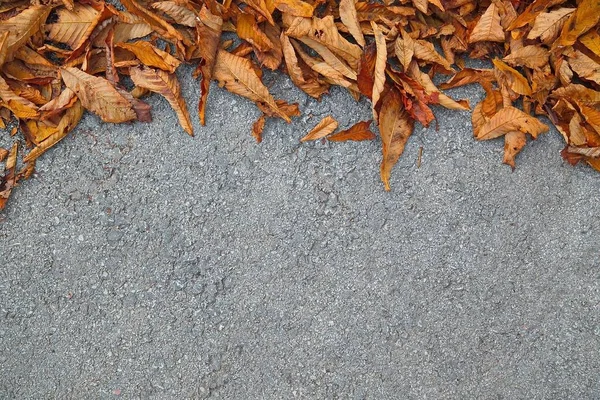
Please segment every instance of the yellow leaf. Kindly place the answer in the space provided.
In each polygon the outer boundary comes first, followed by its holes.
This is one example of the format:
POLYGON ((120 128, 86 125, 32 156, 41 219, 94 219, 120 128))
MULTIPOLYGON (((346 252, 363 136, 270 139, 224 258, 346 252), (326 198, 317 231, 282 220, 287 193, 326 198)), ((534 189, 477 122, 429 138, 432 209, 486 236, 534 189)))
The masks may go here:
POLYGON ((558 41, 558 45, 563 46, 573 45, 578 38, 596 25, 600 20, 600 0, 581 0, 577 6, 576 11, 570 16, 568 21, 564 25, 560 37, 558 41))
POLYGON ((330 116, 326 116, 306 135, 300 139, 302 143, 303 142, 312 140, 316 140, 324 137, 330 134, 336 130, 338 126, 338 122, 334 118, 330 116))
POLYGON ((482 42, 480 41, 505 42, 505 35, 504 30, 501 25, 501 20, 498 8, 495 3, 491 3, 485 12, 481 17, 468 38, 469 43, 482 42))
POLYGON ((582 44, 599 58, 600 58, 600 34, 595 31, 591 31, 578 39, 582 44))
POLYGON ((158 68, 169 72, 174 73, 181 63, 180 61, 167 52, 160 49, 145 41, 138 41, 131 43, 119 43, 114 46, 120 48, 130 51, 146 66, 158 68))
POLYGON ((392 169, 403 152, 407 141, 413 131, 414 126, 414 122, 409 116, 403 107, 401 97, 396 88, 388 92, 382 101, 381 109, 379 115, 379 128, 381 136, 383 157, 380 168, 380 174, 386 191, 390 191, 390 186, 389 182, 392 169))
POLYGON ((229 91, 247 98, 256 102, 262 102, 268 105, 273 111, 287 122, 292 122, 285 113, 281 112, 267 88, 256 74, 249 60, 229 53, 223 50, 218 50, 217 57, 213 72, 213 77, 218 80, 220 85, 225 87, 229 91))
POLYGON ((499 111, 487 122, 483 125, 475 137, 479 140, 487 140, 496 138, 506 134, 512 131, 519 131, 524 133, 528 133, 535 138, 540 134, 548 131, 548 127, 536 118, 512 106, 508 106, 499 111))
POLYGON ((82 106, 98 115, 103 121, 117 123, 135 120, 137 117, 130 102, 121 95, 106 79, 90 75, 76 68, 70 67, 61 69, 62 79, 67 87, 73 91, 81 102, 82 106))
POLYGON ((142 87, 161 95, 166 99, 175 111, 182 127, 189 135, 193 136, 193 130, 190 118, 186 104, 181 94, 179 82, 174 74, 170 74, 164 71, 157 69, 133 67, 130 71, 131 78, 136 86, 142 87))
POLYGON ((347 26, 348 30, 350 33, 361 47, 365 47, 365 40, 358 20, 356 8, 355 4, 355 0, 341 0, 339 6, 339 10, 340 18, 343 24, 347 26))

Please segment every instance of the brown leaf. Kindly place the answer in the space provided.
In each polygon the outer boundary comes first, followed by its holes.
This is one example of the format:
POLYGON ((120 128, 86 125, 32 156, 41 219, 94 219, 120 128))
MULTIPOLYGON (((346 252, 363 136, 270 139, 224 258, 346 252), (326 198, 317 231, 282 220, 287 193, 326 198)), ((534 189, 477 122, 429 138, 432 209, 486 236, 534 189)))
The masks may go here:
POLYGON ((358 122, 348 129, 337 132, 327 137, 327 140, 337 142, 346 141, 350 140, 355 141, 371 140, 376 138, 376 136, 369 128, 372 122, 371 120, 367 121, 358 122))
POLYGON ((538 15, 532 28, 529 32, 527 38, 532 39, 540 38, 541 42, 546 44, 550 44, 558 38, 564 24, 575 9, 573 8, 561 8, 547 13, 542 13, 538 15))
POLYGON ((165 39, 172 42, 182 50, 182 42, 187 42, 179 31, 178 31, 170 24, 156 14, 145 8, 142 5, 138 4, 136 0, 121 0, 121 3, 126 7, 128 11, 140 18, 149 25, 160 35, 165 39))
POLYGON ((223 22, 222 17, 212 14, 205 5, 201 10, 199 17, 200 21, 197 27, 197 40, 199 44, 198 50, 200 54, 201 60, 198 70, 202 73, 201 84, 201 96, 199 102, 198 108, 200 123, 205 126, 205 110, 211 81, 222 29, 223 22))
POLYGON ((405 145, 413 130, 414 126, 414 122, 409 117, 402 104, 401 96, 397 90, 393 89, 388 92, 386 96, 382 99, 382 104, 379 116, 379 128, 381 133, 383 158, 380 168, 381 177, 386 191, 390 191, 390 186, 389 182, 392 168, 396 163, 403 152, 405 145))
POLYGON ((258 143, 262 142, 262 133, 265 125, 266 119, 265 115, 263 113, 254 123, 252 129, 252 134, 258 143))
POLYGON ((375 43, 365 46, 365 47, 359 63, 359 71, 357 75, 357 84, 361 94, 372 100, 372 96, 374 83, 374 75, 377 51, 376 52, 376 47, 375 43))
POLYGON ((319 100, 321 96, 328 91, 329 87, 324 82, 320 82, 316 73, 312 70, 303 70, 297 57, 294 49, 287 35, 282 32, 280 38, 284 58, 289 76, 293 83, 309 95, 319 100))
POLYGON ((4 209, 7 201, 10 196, 13 189, 16 183, 16 166, 18 150, 18 144, 16 141, 11 148, 9 152, 5 167, 6 171, 5 175, 0 178, 0 210, 4 209))
POLYGON ((314 11, 314 7, 310 4, 306 2, 299 0, 273 0, 274 6, 279 10, 284 13, 299 17, 312 17, 314 11))
POLYGON ((503 162, 504 163, 511 166, 514 171, 515 168, 515 157, 522 149, 527 143, 526 136, 525 132, 515 131, 511 131, 506 134, 505 137, 504 155, 503 162))
POLYGON ((266 52, 272 49, 274 45, 264 32, 259 27, 253 15, 249 14, 240 14, 237 19, 236 32, 240 38, 246 40, 261 52, 266 52))
POLYGON ((343 24, 347 26, 348 30, 350 33, 361 47, 364 47, 366 43, 358 20, 356 8, 354 0, 341 0, 339 6, 339 10, 340 18, 343 24))
POLYGON ((539 46, 532 45, 528 45, 511 52, 508 56, 504 57, 503 61, 510 65, 515 66, 527 67, 534 69, 539 69, 548 64, 549 56, 549 51, 539 46))
POLYGON ((512 131, 519 131, 525 133, 529 133, 534 139, 540 134, 548 131, 548 127, 537 119, 516 108, 510 106, 502 109, 497 113, 487 122, 480 129, 476 137, 479 140, 487 140, 496 138, 504 135, 512 131))
POLYGON ((179 121, 182 127, 189 135, 193 136, 193 129, 187 107, 185 101, 182 96, 179 83, 175 75, 162 70, 145 67, 143 68, 135 67, 130 69, 130 77, 137 86, 142 87, 161 95, 167 100, 176 113, 179 121))
POLYGON ((563 46, 568 46, 574 44, 579 37, 598 24, 600 20, 600 2, 597 0, 581 0, 578 4, 575 12, 570 15, 569 19, 564 25, 558 41, 558 45, 563 46))
POLYGON ((196 17, 195 13, 191 10, 180 4, 176 1, 160 1, 151 4, 151 7, 156 10, 158 10, 166 14, 174 20, 178 24, 184 25, 192 28, 196 26, 196 17))
POLYGON ((28 118, 26 119, 36 118, 39 116, 38 107, 32 102, 14 93, 4 79, 0 75, 0 100, 2 98, 3 106, 11 110, 14 115, 18 118, 28 118))
POLYGON ((522 95, 532 95, 532 90, 527 79, 516 70, 507 65, 500 60, 494 58, 493 63, 496 69, 501 75, 504 79, 509 88, 516 93, 522 95))
POLYGON ((31 6, 20 13, 0 23, 0 33, 7 32, 9 33, 6 39, 6 50, 9 55, 23 45, 35 34, 40 30, 52 8, 41 4, 35 6, 31 6))
POLYGON ((306 135, 299 140, 302 142, 319 139, 324 137, 330 134, 336 130, 338 126, 338 122, 334 118, 330 116, 326 116, 306 135))
POLYGON ((269 92, 255 72, 250 61, 244 58, 233 55, 223 50, 219 50, 213 72, 214 78, 219 81, 219 84, 231 92, 242 96, 256 102, 261 102, 266 104, 279 116, 287 122, 291 121, 287 115, 279 110, 273 98, 269 92))
POLYGON ((61 69, 62 79, 67 87, 73 91, 81 102, 83 107, 97 114, 103 121, 116 123, 130 121, 136 119, 136 114, 132 107, 131 103, 120 94, 106 79, 90 75, 76 68, 70 67, 61 69))
POLYGON ((498 8, 496 4, 492 2, 481 17, 468 38, 469 43, 482 42, 480 41, 505 42, 505 35, 504 30, 501 25, 501 20, 498 8))
POLYGON ((74 128, 81 119, 84 111, 80 101, 77 101, 72 107, 67 110, 57 126, 56 131, 40 143, 30 152, 23 158, 23 162, 31 162, 35 160, 50 148, 66 137, 69 132, 74 128))
POLYGON ((374 79, 372 97, 372 111, 375 121, 377 116, 375 109, 380 98, 380 96, 384 89, 385 81, 385 72, 387 60, 387 49, 384 35, 375 22, 371 21, 371 25, 374 33, 377 53, 376 57, 374 73, 374 79))
POLYGON ((154 46, 150 43, 145 41, 138 41, 131 43, 120 43, 115 45, 116 47, 124 49, 134 54, 141 62, 147 66, 161 69, 170 73, 174 73, 181 63, 178 59, 174 58, 171 54, 154 46))

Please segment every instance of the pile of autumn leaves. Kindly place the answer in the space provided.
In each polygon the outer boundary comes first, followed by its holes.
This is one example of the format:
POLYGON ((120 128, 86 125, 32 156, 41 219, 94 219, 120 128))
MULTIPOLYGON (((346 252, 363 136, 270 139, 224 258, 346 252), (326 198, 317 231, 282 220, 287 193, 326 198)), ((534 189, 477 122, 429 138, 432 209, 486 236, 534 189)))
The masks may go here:
MULTIPOLYGON (((251 131, 259 142, 267 118, 280 118, 287 121, 301 113, 297 105, 274 99, 261 80, 263 68, 287 73, 296 86, 318 100, 333 84, 345 87, 357 100, 363 95, 371 100, 373 119, 378 127, 382 145, 381 179, 388 191, 391 170, 402 153, 416 121, 427 127, 435 118, 430 106, 437 105, 456 110, 470 110, 469 102, 453 100, 439 90, 472 83, 481 83, 488 96, 471 111, 475 139, 484 140, 505 137, 504 162, 514 167, 516 154, 525 146, 529 134, 533 139, 549 129, 534 116, 547 115, 567 141, 562 157, 574 164, 583 159, 600 171, 600 1, 536 0, 532 2, 516 0, 384 0, 380 1, 330 0, 195 0, 150 1, 121 0, 123 11, 101 0, 0 0, 0 126, 15 125, 10 134, 21 135, 10 149, 0 149, 0 160, 5 164, 0 183, 0 210, 16 184, 33 173, 36 159, 63 138, 76 126, 86 109, 107 122, 151 121, 150 106, 140 99, 152 91, 165 97, 173 108, 183 129, 192 136, 192 123, 175 72, 181 63, 194 63, 201 90, 197 114, 203 126, 210 81, 255 102, 262 112, 251 131), (492 59, 493 68, 479 70, 464 68, 464 57, 492 59), (437 74, 449 75, 449 80, 438 88, 431 79, 437 74), (240 40, 225 39, 232 31, 240 40)), ((334 141, 375 139, 368 120, 336 133, 338 122, 328 115, 300 140, 326 139, 334 141)))

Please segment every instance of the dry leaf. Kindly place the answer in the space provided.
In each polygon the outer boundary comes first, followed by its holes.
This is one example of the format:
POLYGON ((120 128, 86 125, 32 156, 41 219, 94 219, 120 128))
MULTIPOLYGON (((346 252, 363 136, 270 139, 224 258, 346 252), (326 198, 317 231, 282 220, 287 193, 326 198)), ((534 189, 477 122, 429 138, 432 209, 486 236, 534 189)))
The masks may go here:
POLYGON ((287 122, 291 121, 287 115, 279 110, 273 98, 269 92, 255 72, 250 61, 244 58, 233 55, 223 50, 219 50, 213 72, 214 78, 219 81, 219 84, 231 92, 242 96, 256 102, 261 102, 267 104, 273 111, 287 122))
POLYGON ((182 96, 179 83, 175 75, 162 70, 145 67, 143 68, 135 67, 130 69, 131 78, 136 85, 147 89, 163 96, 169 103, 176 113, 179 121, 182 127, 189 135, 193 136, 193 130, 190 118, 185 101, 182 96))
POLYGON ((501 25, 501 20, 498 8, 496 3, 492 2, 481 17, 468 38, 469 43, 482 42, 480 41, 505 42, 505 32, 501 25))
POLYGON ((319 139, 324 137, 330 134, 336 130, 338 126, 338 122, 334 118, 330 116, 326 116, 306 135, 299 140, 302 142, 319 139))
POLYGON ((376 138, 376 136, 369 128, 372 122, 373 121, 365 121, 359 122, 354 125, 348 129, 337 132, 327 137, 327 140, 337 142, 346 141, 350 140, 355 141, 371 140, 376 138))
POLYGON ((133 43, 122 43, 116 44, 116 47, 124 49, 134 54, 145 66, 158 68, 173 74, 182 62, 175 58, 170 54, 154 46, 150 43, 145 41, 138 41, 133 43))
POLYGON ((98 115, 103 121, 116 123, 134 120, 137 118, 136 114, 130 102, 121 95, 106 79, 90 75, 78 69, 71 67, 61 69, 62 79, 67 87, 72 90, 80 101, 83 107, 98 115))
POLYGON ((516 108, 511 106, 503 108, 499 111, 487 122, 480 129, 476 137, 479 140, 487 140, 496 138, 504 135, 512 131, 517 131, 530 134, 534 139, 540 134, 548 131, 548 127, 537 119, 516 108))
POLYGON ((414 126, 413 121, 403 107, 401 97, 397 90, 393 89, 388 92, 386 96, 382 99, 382 104, 379 116, 379 127, 381 135, 383 159, 380 168, 380 174, 386 191, 390 191, 390 184, 391 170, 396 163, 403 152, 407 141, 412 133, 414 126))
POLYGON ((339 12, 341 21, 347 26, 349 31, 356 41, 361 47, 364 47, 366 43, 358 20, 356 8, 354 0, 341 0, 339 6, 339 12))

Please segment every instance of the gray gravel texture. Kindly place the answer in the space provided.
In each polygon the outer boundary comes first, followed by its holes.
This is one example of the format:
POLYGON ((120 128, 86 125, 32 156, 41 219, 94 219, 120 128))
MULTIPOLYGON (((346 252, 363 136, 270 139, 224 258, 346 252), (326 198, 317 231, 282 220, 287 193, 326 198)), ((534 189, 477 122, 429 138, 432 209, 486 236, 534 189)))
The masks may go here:
MULTIPOLYGON (((600 228, 599 175, 586 166, 570 167, 561 160, 562 139, 554 129, 526 147, 519 157, 516 171, 502 164, 503 141, 477 143, 472 138, 469 114, 436 109, 440 130, 417 128, 393 173, 391 193, 384 192, 379 178, 380 142, 299 144, 299 139, 325 115, 332 114, 343 128, 371 116, 368 102, 355 102, 345 91, 336 88, 320 103, 305 98, 285 77, 267 74, 264 79, 277 97, 299 102, 304 115, 290 123, 268 121, 262 145, 256 144, 249 132, 258 112, 252 103, 213 86, 207 113, 208 126, 200 127, 194 116, 196 138, 186 136, 164 98, 150 97, 155 119, 151 124, 111 125, 89 114, 74 133, 40 160, 36 177, 20 186, 1 217, 0 242, 0 399, 159 399, 182 398, 273 399, 600 399, 600 228), (416 167, 418 148, 424 148, 421 168, 416 167)), ((180 73, 190 109, 195 109, 200 90, 185 67, 180 73)), ((469 97, 474 105, 484 95, 476 87, 451 91, 455 97, 469 97)))

